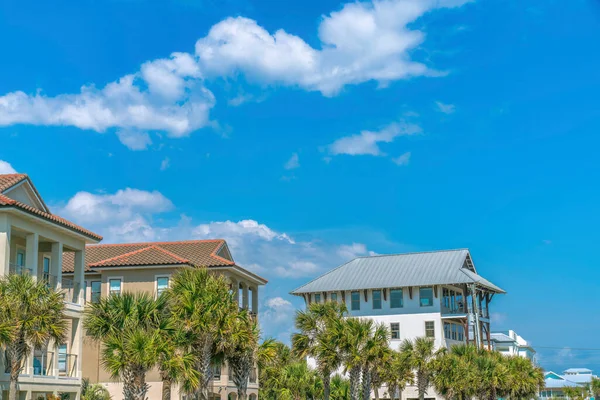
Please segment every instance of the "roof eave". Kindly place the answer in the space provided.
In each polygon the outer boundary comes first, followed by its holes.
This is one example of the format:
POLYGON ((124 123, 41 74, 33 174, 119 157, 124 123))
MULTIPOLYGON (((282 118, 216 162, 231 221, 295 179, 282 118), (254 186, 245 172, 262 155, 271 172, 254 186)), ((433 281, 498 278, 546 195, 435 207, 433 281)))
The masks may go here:
POLYGON ((28 210, 22 208, 18 206, 10 204, 0 205, 0 209, 3 209, 9 211, 15 211, 18 213, 22 213, 35 218, 51 225, 58 228, 67 230, 71 233, 84 238, 86 244, 96 244, 102 241, 103 237, 99 235, 95 234, 88 234, 82 231, 77 230, 66 225, 42 216, 28 210))

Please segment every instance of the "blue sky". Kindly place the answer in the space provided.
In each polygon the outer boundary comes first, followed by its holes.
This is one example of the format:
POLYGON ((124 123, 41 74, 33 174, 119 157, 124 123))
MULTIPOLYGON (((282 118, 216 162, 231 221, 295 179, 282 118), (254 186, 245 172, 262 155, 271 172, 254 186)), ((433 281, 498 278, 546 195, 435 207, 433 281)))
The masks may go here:
POLYGON ((51 3, 7 0, 0 5, 0 132, 0 170, 28 172, 53 210, 103 234, 107 242, 226 237, 238 262, 270 279, 260 299, 266 334, 284 338, 290 333, 292 310, 301 303, 287 294, 291 289, 357 255, 469 247, 479 272, 509 292, 494 301, 494 329, 513 329, 537 345, 542 365, 549 370, 584 366, 600 371, 600 351, 574 350, 597 347, 600 272, 594 252, 600 239, 599 182, 600 80, 600 3, 594 1, 394 0, 354 3, 334 1, 186 0, 158 1, 58 1, 51 3))

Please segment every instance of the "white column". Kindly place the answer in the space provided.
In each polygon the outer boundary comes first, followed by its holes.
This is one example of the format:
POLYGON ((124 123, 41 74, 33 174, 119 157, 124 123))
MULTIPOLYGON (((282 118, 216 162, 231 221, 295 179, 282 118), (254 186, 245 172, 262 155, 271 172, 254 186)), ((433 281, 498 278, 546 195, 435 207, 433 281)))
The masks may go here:
POLYGON ((82 378, 82 359, 83 339, 82 341, 83 333, 83 319, 81 318, 71 320, 73 321, 72 330, 72 340, 71 351, 77 355, 76 360, 76 367, 75 369, 76 373, 75 377, 82 378))
POLYGON ((74 290, 77 291, 78 297, 77 304, 84 305, 83 296, 84 268, 84 253, 82 250, 74 251, 74 290))
POLYGON ((252 289, 252 310, 251 310, 253 313, 258 314, 258 286, 253 286, 252 289))
POLYGON ((25 259, 26 268, 28 268, 34 279, 37 279, 38 271, 39 245, 39 235, 36 233, 31 233, 26 236, 26 252, 25 259))
POLYGON ((62 265, 63 249, 63 245, 60 241, 52 244, 51 249, 51 271, 50 273, 56 277, 56 289, 60 290, 62 282, 62 265))
POLYGON ((55 341, 51 341, 48 346, 48 349, 52 351, 52 359, 50 360, 52 367, 50 371, 49 370, 49 375, 53 377, 57 377, 59 376, 58 363, 58 345, 55 341))
POLYGON ((10 244, 11 228, 7 215, 2 215, 4 216, 0 216, 0 276, 6 275, 9 273, 10 253, 10 244))
POLYGON ((248 286, 245 282, 243 285, 242 299, 243 301, 243 307, 244 309, 248 309, 248 286))
POLYGON ((231 282, 232 292, 235 302, 239 304, 239 283, 235 278, 231 277, 229 278, 231 282))

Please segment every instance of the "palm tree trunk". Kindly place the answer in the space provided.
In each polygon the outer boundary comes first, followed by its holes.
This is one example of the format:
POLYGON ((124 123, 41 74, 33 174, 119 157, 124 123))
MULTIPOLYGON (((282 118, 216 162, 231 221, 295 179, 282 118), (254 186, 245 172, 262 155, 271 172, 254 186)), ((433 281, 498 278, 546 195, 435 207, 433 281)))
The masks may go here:
POLYGON ((367 366, 363 368, 362 375, 362 389, 363 393, 362 394, 363 400, 370 400, 371 384, 371 375, 370 370, 368 366, 367 366))
POLYGON ((329 400, 330 396, 330 383, 331 377, 329 372, 325 370, 322 374, 323 390, 323 400, 329 400))
POLYGON ((424 400, 425 396, 426 389, 426 383, 422 372, 418 370, 417 375, 417 386, 419 398, 419 400, 424 400))
POLYGON ((196 397, 200 400, 209 400, 209 388, 210 382, 212 378, 211 368, 212 354, 212 341, 205 338, 199 349, 199 357, 197 366, 200 377, 199 387, 196 393, 196 397))
POLYGON ((361 369, 359 365, 350 369, 349 377, 350 379, 350 400, 359 400, 360 394, 360 379, 361 369))
POLYGON ((171 400, 171 392, 172 382, 171 378, 163 376, 162 381, 162 400, 171 400))
POLYGON ((14 377, 12 373, 10 377, 9 390, 9 400, 15 400, 17 399, 18 391, 18 386, 17 388, 18 380, 18 376, 14 377))

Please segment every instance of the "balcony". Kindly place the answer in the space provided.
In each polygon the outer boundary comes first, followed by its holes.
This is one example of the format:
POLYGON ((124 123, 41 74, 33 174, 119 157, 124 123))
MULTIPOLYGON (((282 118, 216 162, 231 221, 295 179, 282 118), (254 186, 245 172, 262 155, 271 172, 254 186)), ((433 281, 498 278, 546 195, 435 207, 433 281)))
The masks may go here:
MULTIPOLYGON (((455 307, 451 307, 441 306, 441 312, 442 316, 464 316, 471 312, 470 311, 471 307, 466 307, 459 305, 455 307)), ((479 317, 489 319, 489 311, 486 307, 479 310, 479 317)))
MULTIPOLYGON (((80 290, 81 286, 78 282, 71 280, 73 279, 62 278, 60 290, 63 292, 65 302, 75 304, 79 304, 80 290)), ((16 264, 9 264, 9 274, 28 275, 34 275, 32 269, 16 264)), ((58 288, 58 277, 54 275, 46 273, 42 273, 40 279, 46 282, 49 288, 58 288)))

